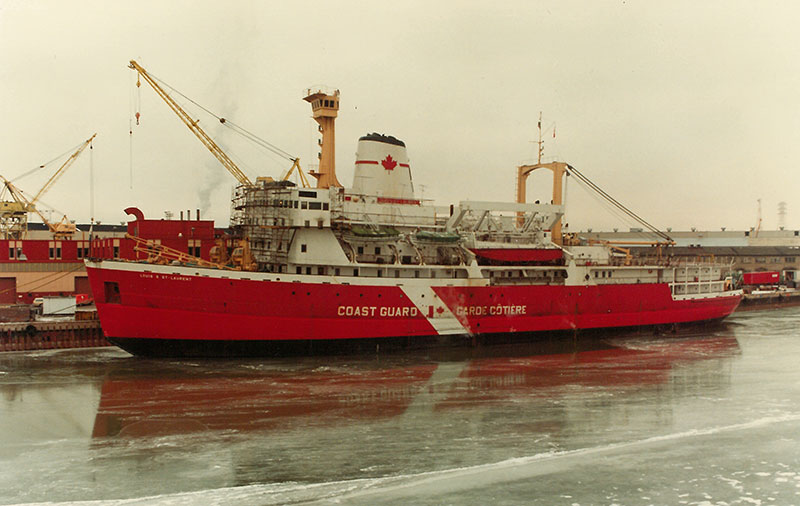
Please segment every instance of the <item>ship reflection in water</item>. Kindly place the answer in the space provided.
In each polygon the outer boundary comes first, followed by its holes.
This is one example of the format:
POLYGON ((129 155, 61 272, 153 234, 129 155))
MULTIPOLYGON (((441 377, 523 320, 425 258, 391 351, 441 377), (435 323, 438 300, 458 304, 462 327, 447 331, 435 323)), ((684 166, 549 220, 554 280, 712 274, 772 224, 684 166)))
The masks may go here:
POLYGON ((252 505, 334 501, 349 504, 690 504, 797 503, 800 462, 800 373, 795 362, 800 346, 796 337, 800 307, 776 311, 739 313, 721 326, 675 335, 634 334, 556 344, 500 346, 421 352, 417 354, 226 361, 144 360, 112 348, 0 354, 0 503, 99 501, 118 506, 135 497, 136 504, 221 504, 252 505))
POLYGON ((736 338, 724 335, 687 337, 667 341, 631 338, 616 342, 603 341, 555 346, 533 345, 449 351, 440 356, 426 355, 380 358, 368 357, 259 362, 169 362, 133 360, 110 372, 102 383, 99 405, 92 433, 92 447, 106 477, 116 475, 121 481, 135 475, 154 495, 168 474, 172 483, 188 473, 205 476, 204 487, 214 483, 214 487, 278 482, 315 483, 408 474, 476 465, 545 452, 566 451, 592 444, 598 433, 614 431, 611 442, 650 436, 672 426, 672 407, 681 397, 724 390, 728 384, 730 359, 740 352, 736 338), (168 462, 176 464, 171 472, 163 465, 168 462), (119 449, 124 447, 126 458, 120 459, 119 449), (156 459, 161 465, 142 464, 156 459))

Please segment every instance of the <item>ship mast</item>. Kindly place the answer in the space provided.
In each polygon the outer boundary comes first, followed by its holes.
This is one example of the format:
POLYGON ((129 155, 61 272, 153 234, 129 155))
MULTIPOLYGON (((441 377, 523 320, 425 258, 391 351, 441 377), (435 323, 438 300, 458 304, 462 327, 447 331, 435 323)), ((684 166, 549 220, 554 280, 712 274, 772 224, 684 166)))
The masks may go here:
MULTIPOLYGON (((528 176, 535 170, 540 169, 550 169, 553 173, 553 188, 552 205, 563 205, 563 180, 564 176, 567 172, 567 164, 563 162, 558 162, 542 163, 543 145, 541 121, 541 111, 540 113, 538 127, 539 134, 537 163, 530 165, 522 165, 517 167, 517 203, 526 203, 526 185, 528 176)), ((551 231, 551 241, 557 245, 563 245, 561 219, 560 217, 554 224, 551 231)), ((522 225, 524 218, 518 215, 517 219, 520 226, 522 225)))

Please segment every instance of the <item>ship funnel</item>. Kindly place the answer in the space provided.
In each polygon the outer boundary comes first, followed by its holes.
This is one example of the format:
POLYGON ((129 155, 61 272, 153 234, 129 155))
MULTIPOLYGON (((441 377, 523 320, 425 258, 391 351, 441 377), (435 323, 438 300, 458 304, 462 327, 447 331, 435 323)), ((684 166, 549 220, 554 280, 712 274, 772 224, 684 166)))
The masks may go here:
POLYGON ((360 138, 356 155, 354 176, 352 192, 356 194, 369 195, 375 195, 379 197, 408 201, 415 200, 410 167, 404 142, 394 137, 375 133, 371 133, 360 138))

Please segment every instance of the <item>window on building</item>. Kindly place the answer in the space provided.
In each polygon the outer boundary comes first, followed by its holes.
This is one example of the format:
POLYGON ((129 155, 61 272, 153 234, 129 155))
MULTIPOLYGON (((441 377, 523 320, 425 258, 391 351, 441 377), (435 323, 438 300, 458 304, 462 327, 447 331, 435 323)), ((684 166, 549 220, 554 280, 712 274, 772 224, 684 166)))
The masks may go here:
POLYGON ((375 247, 374 252, 375 250, 375 255, 380 255, 381 251, 381 248, 379 247, 375 247))
POLYGON ((364 247, 362 246, 358 246, 357 249, 357 253, 359 254, 363 254, 364 252, 364 247))
POLYGON ((301 244, 301 252, 303 253, 307 252, 307 245, 305 244, 301 244))

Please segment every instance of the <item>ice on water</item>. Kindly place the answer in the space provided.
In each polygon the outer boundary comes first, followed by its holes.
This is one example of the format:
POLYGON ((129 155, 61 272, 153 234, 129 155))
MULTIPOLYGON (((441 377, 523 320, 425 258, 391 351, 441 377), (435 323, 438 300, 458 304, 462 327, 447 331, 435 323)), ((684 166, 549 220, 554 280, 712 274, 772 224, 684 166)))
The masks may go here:
POLYGON ((723 326, 672 336, 645 334, 612 336, 597 342, 501 347, 440 353, 435 351, 404 355, 201 362, 142 360, 112 349, 4 354, 0 361, 0 504, 110 504, 114 505, 265 504, 577 504, 800 504, 800 374, 795 365, 800 343, 795 336, 800 308, 735 315, 723 326))

